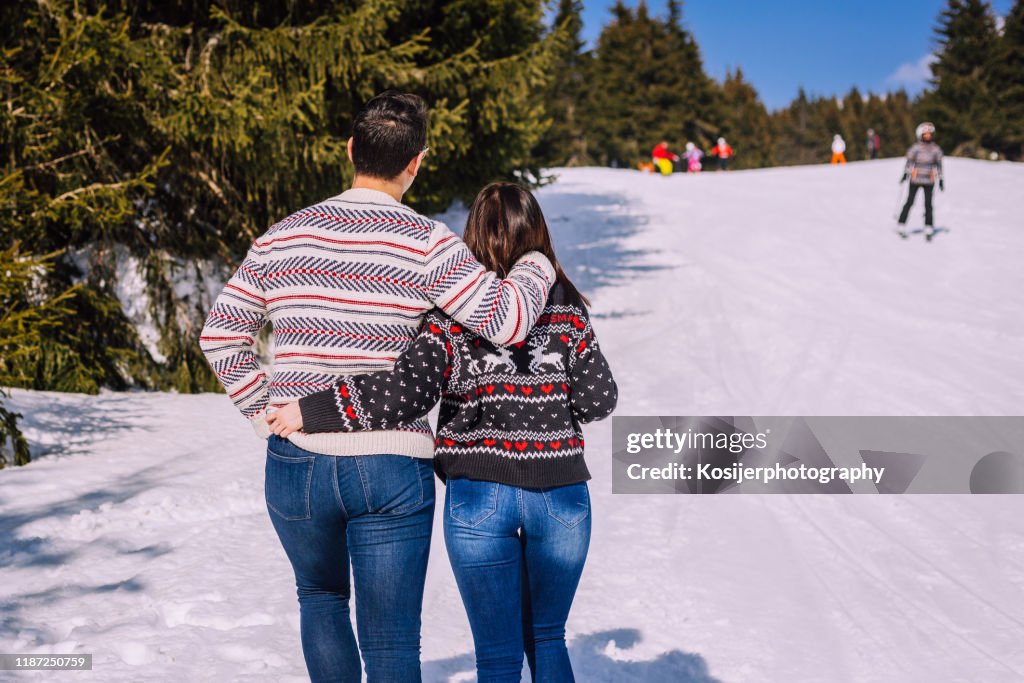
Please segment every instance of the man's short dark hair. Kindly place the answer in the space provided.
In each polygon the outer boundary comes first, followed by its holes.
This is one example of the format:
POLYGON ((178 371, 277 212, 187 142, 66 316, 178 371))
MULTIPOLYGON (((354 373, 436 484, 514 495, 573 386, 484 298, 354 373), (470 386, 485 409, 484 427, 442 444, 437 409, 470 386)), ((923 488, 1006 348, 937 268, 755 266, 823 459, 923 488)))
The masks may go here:
POLYGON ((413 158, 422 151, 426 143, 428 111, 425 101, 419 95, 387 91, 372 98, 356 116, 353 127, 352 159, 357 174, 387 180, 397 177, 408 165, 413 158))

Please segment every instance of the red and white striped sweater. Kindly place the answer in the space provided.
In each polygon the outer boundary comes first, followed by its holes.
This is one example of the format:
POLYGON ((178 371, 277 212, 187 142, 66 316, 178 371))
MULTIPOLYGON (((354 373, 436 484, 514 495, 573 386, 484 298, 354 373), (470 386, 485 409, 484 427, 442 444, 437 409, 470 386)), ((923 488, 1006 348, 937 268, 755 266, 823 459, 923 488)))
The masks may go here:
MULTIPOLYGON (((200 337, 201 348, 234 403, 262 437, 267 438, 266 411, 335 385, 339 376, 391 369, 399 356, 412 343, 425 313, 436 306, 494 343, 509 344, 523 341, 541 313, 555 277, 550 261, 534 251, 522 257, 504 281, 484 269, 457 235, 442 223, 424 217, 381 191, 356 188, 297 212, 272 226, 255 243, 212 307, 200 337), (257 335, 269 320, 274 330, 273 369, 262 369, 252 349, 257 335)), ((299 447, 318 453, 340 455, 388 453, 430 458, 435 440, 425 419, 399 429, 356 433, 294 433, 288 438, 299 447)))

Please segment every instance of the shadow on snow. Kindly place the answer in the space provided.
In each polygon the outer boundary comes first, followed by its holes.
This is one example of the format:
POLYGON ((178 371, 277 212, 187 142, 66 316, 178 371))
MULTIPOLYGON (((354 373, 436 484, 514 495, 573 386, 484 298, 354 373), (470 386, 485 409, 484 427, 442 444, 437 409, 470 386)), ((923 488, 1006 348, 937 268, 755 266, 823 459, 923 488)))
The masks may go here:
MULTIPOLYGON (((631 661, 613 658, 607 654, 610 644, 618 651, 630 649, 642 640, 638 629, 616 629, 577 636, 568 645, 569 653, 576 679, 590 683, 721 683, 712 677, 702 656, 677 650, 663 653, 651 660, 631 661)), ((424 683, 447 683, 451 676, 475 672, 475 657, 470 653, 442 660, 424 662, 422 670, 424 683)), ((530 680, 528 670, 524 667, 524 680, 530 680)))

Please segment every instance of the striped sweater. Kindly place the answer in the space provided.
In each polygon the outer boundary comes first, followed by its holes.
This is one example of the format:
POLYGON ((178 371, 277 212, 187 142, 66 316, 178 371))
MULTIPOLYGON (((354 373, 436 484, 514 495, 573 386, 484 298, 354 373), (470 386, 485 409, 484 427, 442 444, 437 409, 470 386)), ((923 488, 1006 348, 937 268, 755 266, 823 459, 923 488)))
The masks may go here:
POLYGON ((564 287, 556 284, 539 320, 525 340, 508 348, 494 345, 465 329, 460 323, 437 311, 429 313, 414 344, 398 360, 393 370, 343 378, 335 387, 305 397, 299 401, 304 431, 313 432, 394 428, 422 417, 441 400, 434 465, 442 479, 464 477, 532 488, 559 486, 590 479, 584 459, 584 438, 579 424, 608 417, 617 404, 617 387, 582 303, 569 297, 564 287))
POLYGON ((918 141, 907 150, 905 172, 910 178, 912 183, 920 185, 933 185, 943 177, 942 163, 943 153, 940 147, 934 142, 918 141))
MULTIPOLYGON (((355 188, 288 216, 259 237, 212 307, 200 336, 200 347, 232 400, 262 438, 269 436, 265 412, 334 385, 340 376, 387 370, 414 339, 426 312, 435 306, 496 344, 516 343, 525 339, 541 312, 554 279, 553 267, 543 255, 532 251, 522 257, 504 281, 489 272, 473 257, 463 241, 444 224, 424 217, 381 191, 355 188), (261 368, 253 349, 257 334, 268 321, 273 326, 274 350, 272 369, 261 368)), ((293 432, 289 439, 303 449, 329 455, 360 455, 382 453, 432 457, 434 441, 429 424, 422 419, 393 429, 358 434, 293 432)))

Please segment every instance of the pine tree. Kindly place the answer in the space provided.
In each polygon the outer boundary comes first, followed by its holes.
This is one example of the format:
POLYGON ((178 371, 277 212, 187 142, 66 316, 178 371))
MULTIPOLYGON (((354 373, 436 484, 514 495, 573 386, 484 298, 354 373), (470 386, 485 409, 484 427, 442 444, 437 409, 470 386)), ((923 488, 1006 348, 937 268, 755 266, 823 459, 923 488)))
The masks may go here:
MULTIPOLYGON (((18 419, 23 417, 21 413, 14 412, 5 407, 2 401, 0 401, 0 470, 11 464, 18 466, 28 464, 31 460, 30 448, 26 439, 18 426, 18 419)), ((0 389, 0 395, 4 394, 0 389)))
POLYGON ((687 81, 684 87, 685 114, 687 118, 685 129, 687 138, 702 147, 706 151, 714 144, 717 130, 723 117, 721 91, 717 83, 705 73, 699 46, 693 35, 684 28, 682 6, 680 0, 668 0, 667 5, 668 14, 667 25, 670 42, 670 52, 674 55, 668 62, 674 62, 686 70, 687 81))
POLYGON ((670 4, 670 16, 666 20, 651 16, 645 2, 640 2, 634 11, 619 0, 612 8, 612 21, 601 31, 595 51, 584 115, 589 147, 600 164, 631 166, 649 157, 650 149, 662 138, 679 147, 689 139, 704 146, 713 140, 718 128, 720 100, 716 85, 704 72, 697 44, 680 23, 680 11, 675 3, 670 4))
POLYGON ((438 210, 457 197, 468 198, 489 178, 537 177, 537 164, 529 154, 544 132, 546 118, 538 97, 549 81, 558 36, 545 36, 541 0, 447 3, 436 0, 327 1, 317 0, 258 1, 51 0, 44 3, 4 3, 0 8, 0 69, 6 105, 0 113, 0 245, 20 241, 30 254, 67 250, 52 266, 53 291, 81 283, 66 304, 80 322, 47 330, 41 341, 42 355, 16 385, 82 391, 133 386, 191 391, 219 388, 194 340, 209 306, 208 290, 223 281, 257 235, 290 212, 343 190, 353 175, 344 149, 354 115, 373 94, 390 87, 421 93, 431 105, 430 157, 407 201, 425 211, 438 210), (126 299, 157 325, 160 339, 141 340, 122 304, 126 299), (141 291, 128 293, 118 284, 127 267, 146 282, 141 291))
POLYGON ((890 157, 902 155, 907 146, 913 141, 913 131, 916 124, 911 101, 904 91, 889 92, 882 96, 873 93, 869 94, 862 110, 858 129, 866 135, 867 129, 873 129, 880 138, 880 157, 890 157))
MULTIPOLYGON (((0 387, 19 386, 32 386, 35 375, 48 356, 52 358, 60 348, 55 348, 55 331, 73 333, 76 321, 68 319, 73 310, 68 306, 77 291, 75 286, 52 296, 48 279, 57 252, 40 256, 24 253, 16 242, 0 253, 0 272, 4 273, 0 281, 0 387)), ((9 410, 0 402, 0 470, 8 464, 23 465, 31 461, 28 444, 18 427, 19 414, 9 410)), ((75 371, 74 365, 62 369, 75 371)))
POLYGON ((553 25, 564 34, 556 52, 556 58, 551 84, 543 97, 552 123, 534 153, 538 161, 546 166, 576 166, 592 162, 587 153, 586 138, 580 122, 579 109, 581 99, 584 93, 590 55, 582 50, 585 44, 581 36, 583 25, 581 16, 583 5, 581 0, 560 0, 553 25))
POLYGON ((857 161, 867 158, 867 153, 864 143, 864 139, 866 128, 863 124, 864 99, 858 88, 853 87, 841 98, 837 98, 838 110, 837 132, 841 134, 847 145, 847 149, 845 154, 848 161, 857 161))
POLYGON ((1012 160, 1024 160, 1024 0, 1016 0, 1005 20, 991 64, 987 72, 987 82, 996 102, 995 112, 996 116, 991 133, 991 147, 1012 160))
MULTIPOLYGON (((544 98, 564 34, 557 30, 545 35, 544 4, 541 0, 465 0, 456 4, 442 0, 408 0, 387 32, 390 41, 395 43, 429 25, 427 50, 416 59, 417 67, 409 74, 403 86, 424 96, 432 105, 431 153, 427 158, 427 172, 420 176, 405 200, 420 210, 434 211, 446 208, 453 197, 469 201, 486 181, 499 179, 540 180, 540 163, 531 155, 549 124, 544 98), (431 79, 420 80, 419 69, 437 73, 431 79)), ((376 88, 395 84, 381 81, 376 88)))
POLYGON ((828 160, 830 142, 833 134, 825 119, 821 100, 811 100, 801 87, 797 97, 785 108, 774 113, 772 117, 774 125, 776 141, 776 162, 782 165, 821 163, 828 160))
POLYGON ((741 69, 737 68, 733 73, 727 73, 722 85, 723 117, 721 133, 735 150, 736 155, 734 163, 735 168, 757 168, 770 165, 774 162, 774 144, 771 120, 754 87, 745 80, 741 69))
POLYGON ((936 60, 931 66, 934 88, 923 95, 919 108, 922 117, 930 119, 937 127, 936 139, 952 154, 974 154, 989 141, 996 122, 993 116, 996 103, 985 76, 995 54, 997 39, 995 19, 988 3, 981 0, 949 0, 947 7, 941 12, 936 34, 938 42, 936 60))
POLYGON ((823 163, 829 160, 831 140, 834 134, 842 135, 847 145, 846 157, 850 160, 867 159, 866 133, 869 128, 879 134, 884 156, 902 155, 907 141, 913 139, 914 118, 913 105, 904 92, 887 93, 883 96, 872 94, 864 95, 854 87, 842 98, 830 97, 808 98, 803 89, 789 106, 772 114, 776 155, 775 162, 783 165, 823 163))

